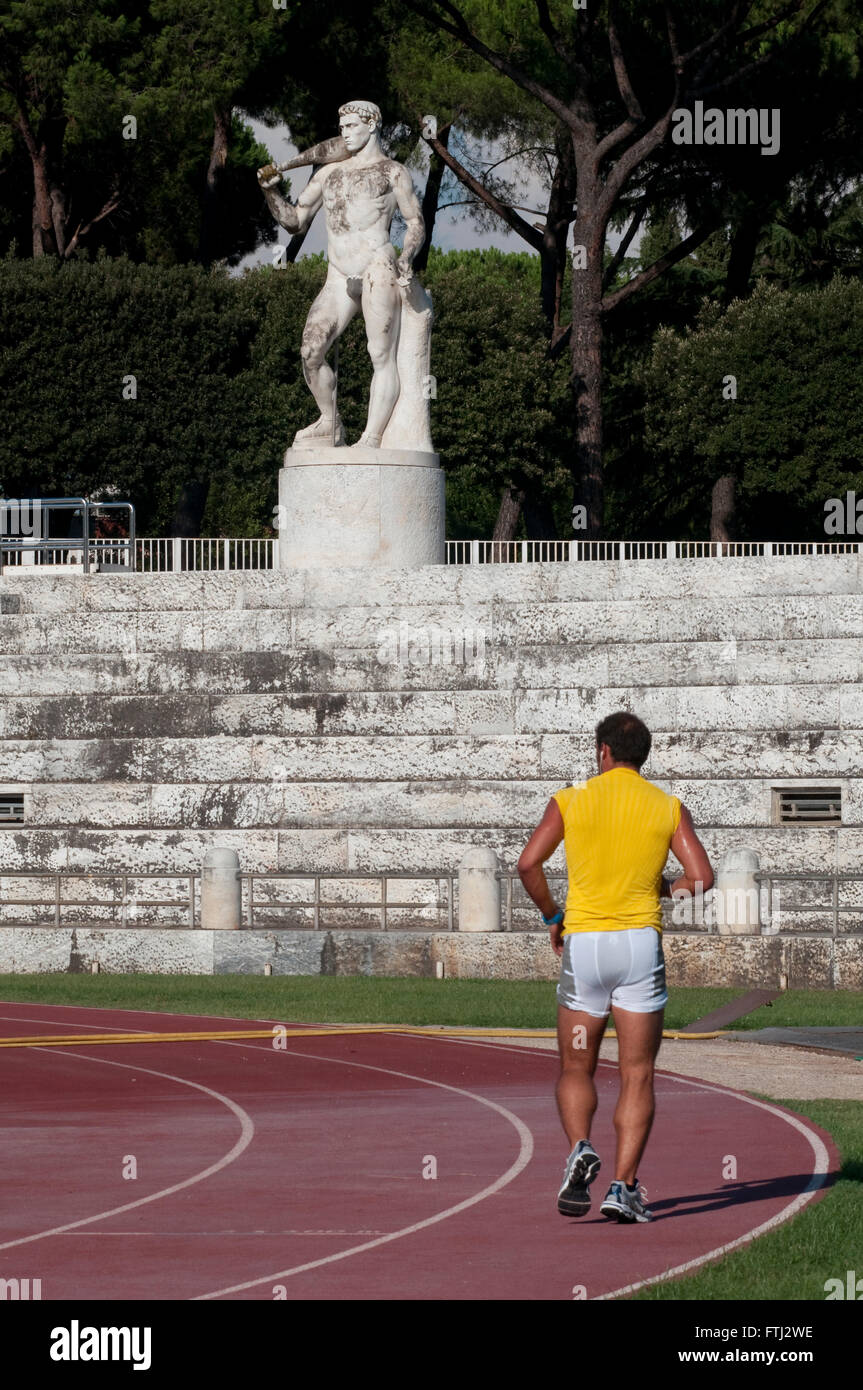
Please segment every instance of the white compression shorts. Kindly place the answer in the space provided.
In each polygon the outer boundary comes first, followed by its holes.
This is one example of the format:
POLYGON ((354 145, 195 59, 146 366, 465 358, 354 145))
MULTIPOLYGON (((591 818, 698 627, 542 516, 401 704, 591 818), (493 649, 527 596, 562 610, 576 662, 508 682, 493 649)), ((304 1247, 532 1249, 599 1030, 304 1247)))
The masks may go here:
POLYGON ((569 1010, 586 1012, 596 1017, 607 1017, 612 1004, 624 1010, 641 1013, 657 1012, 667 1004, 665 966, 661 935, 652 927, 616 931, 576 932, 567 934, 563 939, 564 948, 557 994, 558 1003, 569 1010))

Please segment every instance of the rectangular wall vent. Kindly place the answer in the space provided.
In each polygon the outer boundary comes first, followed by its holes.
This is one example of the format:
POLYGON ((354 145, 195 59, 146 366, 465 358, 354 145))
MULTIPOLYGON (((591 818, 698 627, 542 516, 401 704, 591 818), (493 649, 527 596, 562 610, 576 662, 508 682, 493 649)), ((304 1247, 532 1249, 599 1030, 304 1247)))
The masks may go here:
POLYGON ((775 796, 778 824, 841 824, 841 787, 799 787, 776 789, 775 796))
POLYGON ((0 824, 7 823, 24 823, 24 793, 6 793, 0 792, 0 824))

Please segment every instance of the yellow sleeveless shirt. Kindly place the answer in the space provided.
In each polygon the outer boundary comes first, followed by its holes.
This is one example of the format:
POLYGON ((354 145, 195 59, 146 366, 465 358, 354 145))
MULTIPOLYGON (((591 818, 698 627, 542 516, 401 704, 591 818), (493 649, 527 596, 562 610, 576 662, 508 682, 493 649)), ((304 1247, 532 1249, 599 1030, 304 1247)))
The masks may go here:
POLYGON ((661 933, 660 889, 662 873, 673 836, 680 822, 681 804, 679 798, 667 794, 631 768, 615 767, 586 781, 560 790, 554 796, 563 817, 568 884, 563 934, 601 930, 610 931, 651 926, 661 933))

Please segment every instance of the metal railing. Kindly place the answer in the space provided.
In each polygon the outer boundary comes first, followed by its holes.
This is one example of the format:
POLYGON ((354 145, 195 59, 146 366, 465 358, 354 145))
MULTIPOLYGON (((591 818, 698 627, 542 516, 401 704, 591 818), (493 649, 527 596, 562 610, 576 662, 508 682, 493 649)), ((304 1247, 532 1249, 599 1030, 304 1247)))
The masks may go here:
POLYGON ((860 551, 860 542, 806 541, 755 541, 727 542, 694 540, 690 541, 616 540, 521 540, 501 541, 479 540, 450 540, 445 543, 447 564, 517 563, 536 563, 582 561, 612 562, 717 558, 752 558, 854 554, 860 551))
MULTIPOLYGON (((457 869, 440 871, 399 871, 241 872, 243 925, 249 929, 274 926, 272 922, 261 923, 260 918, 272 912, 312 912, 311 923, 290 923, 290 930, 322 930, 321 911, 333 910, 378 913, 381 931, 389 930, 389 914, 397 910, 446 912, 447 931, 455 931, 457 869), (322 882, 375 883, 380 890, 375 902, 322 896, 322 882), (313 887, 310 896, 285 900, 256 894, 256 885, 283 881, 308 882, 313 887), (425 881, 437 885, 434 896, 426 899, 390 897, 388 881, 425 881)), ((150 908, 181 908, 188 928, 200 925, 200 872, 113 872, 6 870, 0 872, 0 922, 8 907, 49 908, 51 922, 27 924, 61 926, 63 909, 73 907, 120 913, 122 926, 135 925, 134 919, 150 908), (130 891, 130 883, 146 879, 163 881, 178 880, 187 885, 183 899, 145 899, 130 891), (48 880, 53 884, 49 896, 7 897, 2 891, 3 881, 23 878, 48 880), (113 897, 69 898, 62 890, 69 881, 114 885, 113 897)), ((536 908, 524 892, 517 870, 500 870, 495 876, 504 883, 501 931, 513 932, 514 912, 523 911, 528 920, 527 929, 536 930, 536 908), (524 902, 515 901, 519 889, 524 902)), ((547 874, 549 885, 561 885, 565 896, 566 874, 547 874)))
MULTIPOLYGON (((497 870, 495 876, 501 882, 504 888, 501 905, 502 915, 502 932, 512 932, 514 910, 530 913, 530 929, 535 931, 542 928, 538 910, 524 889, 517 869, 509 870, 497 870), (519 902, 515 900, 519 888, 523 902, 519 902)), ((545 874, 547 883, 556 901, 563 905, 568 887, 568 878, 565 872, 555 874, 546 869, 545 874), (558 891, 554 892, 557 884, 558 891)))
MULTIPOLYGON (((506 563, 627 562, 716 558, 756 558, 790 556, 817 556, 859 553, 859 542, 754 542, 583 540, 447 540, 445 546, 445 562, 450 565, 506 563)), ((250 538, 140 538, 137 547, 137 569, 147 572, 277 569, 277 540, 250 538)))
MULTIPOLYGON (((454 930, 455 883, 459 873, 455 871, 400 871, 242 872, 237 875, 244 889, 243 922, 249 930, 262 924, 256 919, 268 911, 312 910, 312 924, 292 923, 290 929, 321 930, 321 910, 336 909, 360 912, 377 911, 383 932, 389 929, 388 914, 399 909, 446 911, 448 932, 454 930), (323 880, 377 883, 380 890, 378 900, 371 902, 322 897, 321 886, 323 880), (312 896, 284 901, 255 895, 255 884, 287 880, 313 883, 312 896), (424 880, 438 885, 434 896, 427 899, 393 899, 388 893, 388 880, 424 880), (441 901, 441 887, 447 885, 446 899, 441 901)), ((64 908, 91 908, 95 914, 119 913, 121 926, 147 925, 139 919, 152 908, 171 908, 181 912, 189 929, 200 926, 200 871, 176 872, 2 870, 0 874, 0 923, 10 908, 48 909, 49 922, 29 922, 25 925, 62 927, 64 908), (185 884, 184 896, 171 899, 143 897, 129 889, 140 880, 179 881, 185 884), (44 896, 8 897, 1 889, 5 880, 39 879, 51 882, 51 892, 44 896), (113 890, 110 896, 68 897, 63 889, 73 882, 108 886, 113 890)))
MULTIPOLYGON (((829 885, 830 902, 789 902, 784 892, 777 895, 780 899, 779 922, 786 914, 816 912, 830 915, 831 926, 829 935, 835 938, 839 935, 839 914, 854 911, 860 918, 863 932, 863 893, 859 903, 840 903, 840 884, 845 883, 863 883, 863 873, 846 873, 830 870, 821 872, 761 872, 753 875, 762 892, 766 884, 766 906, 764 914, 768 923, 773 924, 773 883, 812 883, 821 882, 829 885)), ((829 934, 823 931, 817 934, 829 934)), ((842 933, 846 935, 858 933, 842 933)))
MULTIPOLYGON (((322 930, 322 912, 337 909, 342 912, 377 913, 382 931, 390 930, 389 913, 413 909, 418 915, 430 909, 446 914, 446 931, 455 931, 458 869, 439 871, 399 871, 241 872, 243 925, 248 929, 273 926, 272 922, 261 923, 260 918, 273 912, 312 912, 311 923, 291 923, 289 929, 322 930), (322 895, 323 882, 365 883, 376 884, 380 892, 374 902, 322 895), (310 896, 279 899, 256 892, 257 884, 285 882, 308 882, 311 886, 310 896), (423 881, 437 885, 433 896, 425 898, 391 898, 388 882, 423 881)), ((0 871, 0 922, 9 907, 48 908, 50 922, 26 924, 61 926, 65 908, 88 908, 120 914, 122 926, 136 925, 135 919, 151 908, 174 908, 182 911, 188 927, 200 926, 200 872, 113 872, 5 870, 0 871), (186 885, 183 898, 163 899, 141 897, 129 889, 138 880, 181 881, 186 885), (46 896, 7 897, 2 891, 4 880, 39 879, 51 882, 51 892, 46 896), (67 897, 63 890, 71 882, 109 885, 114 889, 111 897, 67 897)), ((517 870, 501 870, 495 876, 505 883, 501 930, 513 932, 513 912, 524 909, 531 929, 535 929, 536 909, 523 890, 517 870), (513 886, 517 879, 524 903, 514 901, 513 886)), ((566 875, 548 874, 548 883, 566 885, 566 875)))
MULTIPOLYGON (((260 571, 277 569, 277 540, 273 538, 134 537, 134 510, 129 503, 91 503, 92 510, 123 506, 131 509, 130 538, 121 540, 56 538, 35 542, 13 541, 0 537, 0 564, 20 564, 29 551, 40 564, 67 563, 70 555, 81 555, 85 573, 93 566, 151 573, 260 571)), ((860 543, 836 541, 781 542, 753 541, 744 542, 621 540, 523 540, 501 541, 466 539, 445 541, 445 563, 451 565, 666 561, 670 560, 842 555, 860 553, 860 543)), ((63 505, 82 506, 84 499, 63 499, 63 505)))
MULTIPOLYGON (((10 898, 0 891, 0 917, 8 907, 50 908, 52 919, 50 926, 62 927, 62 909, 72 907, 119 911, 122 926, 145 925, 132 921, 143 908, 169 908, 181 910, 186 917, 188 927, 195 927, 199 916, 200 893, 195 884, 201 877, 200 871, 182 873, 168 872, 116 872, 0 870, 0 890, 4 880, 41 879, 52 881, 52 891, 48 897, 10 898), (163 899, 141 898, 129 891, 129 884, 141 880, 179 880, 186 883, 184 899, 163 899), (63 886, 72 882, 120 885, 120 896, 115 892, 112 898, 70 898, 63 895, 63 886)), ((27 925, 50 925, 28 921, 27 925)))
MULTIPOLYGON (((782 930, 782 917, 796 912, 830 914, 830 931, 813 927, 808 934, 835 937, 839 936, 839 913, 857 913, 860 919, 859 931, 844 932, 843 936, 863 934, 863 886, 858 903, 840 903, 840 885, 844 883, 863 883, 863 873, 843 873, 829 870, 820 872, 763 872, 752 875, 758 883, 762 926, 782 930), (820 882, 829 884, 829 902, 789 902, 784 891, 774 894, 773 883, 820 882)), ((496 876, 505 886, 502 903, 503 931, 513 931, 514 911, 522 911, 536 919, 537 909, 522 888, 523 903, 514 901, 514 882, 519 879, 518 870, 499 870, 496 876)), ((703 898, 706 920, 696 926, 686 924, 682 928, 675 925, 672 916, 672 905, 668 899, 662 900, 663 931, 696 930, 707 935, 718 935, 720 923, 715 916, 715 888, 708 891, 703 898)), ((564 905, 568 881, 566 874, 546 873, 547 881, 556 901, 564 905), (556 893, 554 884, 562 885, 556 893)))
MULTIPOLYGON (((446 913, 446 931, 455 931, 458 869, 417 871, 270 871, 238 873, 242 896, 242 922, 246 929, 273 928, 273 923, 259 920, 272 912, 312 912, 312 922, 291 922, 286 930, 326 930, 321 913, 337 909, 344 913, 378 913, 381 931, 390 931, 389 914, 395 911, 446 913), (376 883, 380 892, 374 901, 322 895, 323 882, 376 883), (256 893, 256 885, 284 881, 311 883, 312 890, 309 896, 283 899, 256 893), (433 895, 423 898, 391 898, 388 882, 425 881, 436 885, 433 895)), ((50 871, 9 869, 0 871, 0 923, 8 926, 7 908, 47 909, 48 920, 21 925, 62 927, 65 909, 93 909, 94 921, 107 911, 120 918, 121 927, 148 927, 143 918, 150 909, 172 909, 184 918, 187 928, 200 926, 200 871, 175 872, 143 871, 50 871), (138 881, 182 882, 184 893, 173 898, 153 898, 141 895, 132 888, 138 881), (20 880, 45 880, 52 885, 47 895, 9 897, 2 891, 4 882, 20 880), (110 894, 69 897, 64 890, 76 883, 111 888, 110 894)), ((772 926, 774 914, 774 883, 829 883, 829 902, 791 902, 781 893, 781 916, 798 912, 829 914, 830 930, 813 928, 808 934, 838 938, 840 913, 856 912, 862 920, 860 930, 842 933, 843 937, 863 935, 863 890, 858 903, 840 902, 840 884, 863 883, 863 874, 830 871, 764 872, 756 874, 764 926, 772 926)), ((537 930, 537 909, 523 889, 517 869, 501 870, 494 875, 502 883, 501 931, 537 930), (515 925, 516 914, 525 918, 523 927, 515 925)), ((562 904, 566 899, 567 874, 545 873, 555 899, 562 904)), ((717 934, 717 923, 711 920, 700 929, 710 935, 717 934)), ((666 919, 665 930, 676 930, 666 919)))
POLYGON ((134 569, 136 551, 134 506, 129 502, 92 501, 85 498, 34 498, 30 499, 0 499, 0 566, 50 565, 80 563, 85 574, 94 566, 100 569, 134 569), (127 537, 101 538, 92 535, 94 514, 121 508, 127 510, 129 514, 127 537), (50 533, 50 512, 63 510, 81 513, 81 537, 54 537, 42 534, 46 528, 50 533), (30 530, 27 537, 5 534, 10 513, 17 513, 19 530, 23 503, 30 512, 30 530))
POLYGON ((307 873, 240 873, 240 879, 247 888, 244 916, 249 929, 256 927, 256 911, 310 909, 314 912, 310 930, 319 930, 321 909, 378 911, 382 931, 388 931, 388 912, 397 909, 447 909, 447 931, 454 931, 454 886, 459 873, 455 870, 440 872, 361 872, 349 873, 334 871, 307 873), (322 898, 321 883, 325 880, 337 880, 358 883, 364 881, 377 883, 380 888, 380 900, 371 903, 322 898), (255 897, 255 883, 285 880, 312 880, 314 886, 311 898, 282 901, 255 897), (414 900, 401 901, 388 897, 387 880, 422 880, 436 882, 438 886, 436 898, 425 902, 414 900), (445 903, 441 902, 440 885, 445 883, 448 889, 445 903))
POLYGON ((142 572, 179 572, 257 570, 274 569, 276 564, 276 540, 264 538, 201 538, 170 537, 166 538, 138 538, 136 554, 136 568, 142 572))

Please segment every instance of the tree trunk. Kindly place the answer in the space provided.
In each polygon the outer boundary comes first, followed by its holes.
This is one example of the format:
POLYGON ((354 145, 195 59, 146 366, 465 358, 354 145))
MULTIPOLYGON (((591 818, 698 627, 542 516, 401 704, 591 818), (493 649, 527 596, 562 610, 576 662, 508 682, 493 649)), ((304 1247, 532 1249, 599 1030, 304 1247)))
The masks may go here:
POLYGON ((62 255, 65 249, 65 232, 66 220, 65 197, 61 189, 52 183, 49 172, 49 152, 46 138, 38 139, 32 128, 25 107, 19 103, 17 125, 30 158, 33 172, 33 211, 32 218, 34 259, 43 255, 62 255))
POLYGON ((50 198, 52 222, 57 252, 61 259, 66 257, 67 241, 66 235, 67 221, 66 200, 64 190, 52 182, 50 186, 50 198))
POLYGON ((760 209, 751 208, 744 216, 734 232, 726 274, 724 301, 727 306, 735 299, 747 297, 756 252, 761 232, 762 214, 760 209))
POLYGON ((557 540, 556 525, 552 509, 546 497, 542 495, 537 486, 537 491, 529 490, 525 492, 522 509, 528 538, 534 540, 557 540))
MULTIPOLYGON (((433 236, 440 192, 445 168, 443 161, 435 151, 431 151, 429 171, 421 209, 426 232, 425 241, 413 261, 413 270, 421 272, 426 268, 433 236)), ((438 140, 447 148, 452 126, 448 125, 438 130, 438 140)))
POLYGON ((310 225, 302 232, 291 236, 288 241, 285 247, 285 261, 292 264, 296 259, 302 247, 310 229, 310 225))
POLYGON ((604 495, 602 457, 602 257, 602 231, 587 219, 577 218, 574 228, 574 248, 586 247, 586 267, 580 270, 574 262, 572 277, 571 383, 573 394, 575 422, 575 456, 571 465, 574 487, 573 504, 585 506, 587 513, 586 539, 597 539, 602 535, 604 519, 604 495))
POLYGON ((38 204, 34 194, 32 209, 32 254, 34 259, 40 257, 45 254, 38 204))
POLYGON ((201 525, 209 488, 209 480, 191 479, 182 485, 175 505, 170 534, 175 537, 196 537, 200 535, 201 525))
POLYGON ((206 179, 199 253, 199 259, 203 265, 210 265, 216 257, 218 242, 219 182, 228 157, 231 129, 231 108, 214 111, 213 137, 206 179))
POLYGON ((34 235, 33 252, 35 257, 58 254, 54 231, 53 209, 47 170, 47 154, 44 146, 38 149, 34 147, 31 151, 33 170, 34 194, 33 215, 34 235))
POLYGON ((543 314, 553 330, 559 330, 561 302, 567 235, 572 216, 574 192, 574 172, 571 141, 568 132, 558 129, 555 140, 557 162, 550 192, 543 235, 543 245, 540 253, 541 269, 541 300, 543 314))
MULTIPOLYGON (((712 489, 710 530, 710 540, 727 543, 733 539, 729 529, 735 511, 736 491, 736 480, 734 475, 724 475, 717 480, 712 489)), ((728 552, 723 548, 723 554, 728 552)))
MULTIPOLYGON (((514 539, 524 499, 524 491, 506 486, 502 491, 498 515, 493 532, 492 541, 497 542, 508 542, 514 539)), ((507 556, 508 546, 492 546, 492 560, 497 561, 504 561, 507 556)))

